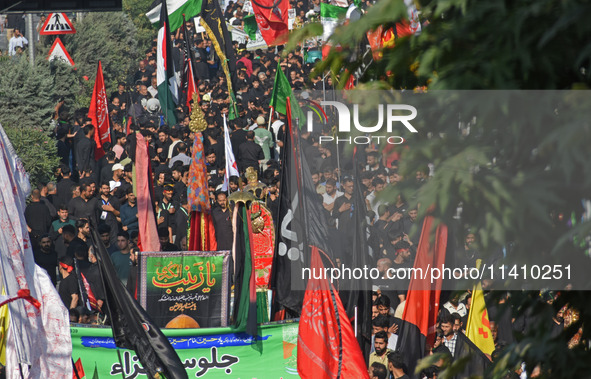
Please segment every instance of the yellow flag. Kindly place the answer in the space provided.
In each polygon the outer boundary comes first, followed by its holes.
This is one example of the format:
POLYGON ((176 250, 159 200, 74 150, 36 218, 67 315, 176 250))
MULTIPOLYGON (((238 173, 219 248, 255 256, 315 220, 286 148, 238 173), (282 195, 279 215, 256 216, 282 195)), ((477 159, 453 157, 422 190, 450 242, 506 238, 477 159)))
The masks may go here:
MULTIPOLYGON (((479 281, 473 288, 471 300, 471 305, 468 318, 466 330, 466 335, 484 354, 492 354, 495 348, 484 298, 481 284, 479 281)), ((480 259, 477 262, 477 267, 480 267, 480 259)))
MULTIPOLYGON (((6 367, 6 354, 7 336, 9 324, 9 310, 8 303, 0 308, 0 364, 6 367)), ((2 295, 5 295, 5 290, 3 287, 2 291, 2 295)))

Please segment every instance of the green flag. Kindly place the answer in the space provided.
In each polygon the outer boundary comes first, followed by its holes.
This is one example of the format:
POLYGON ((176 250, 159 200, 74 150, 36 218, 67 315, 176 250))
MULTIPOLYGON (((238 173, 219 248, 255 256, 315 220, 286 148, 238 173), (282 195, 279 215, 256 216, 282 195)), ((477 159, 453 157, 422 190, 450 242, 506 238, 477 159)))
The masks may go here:
MULTIPOLYGON (((167 2, 168 14, 170 25, 170 31, 173 32, 182 26, 183 20, 183 14, 188 21, 195 16, 198 16, 201 11, 202 0, 173 0, 167 2)), ((145 14, 153 25, 160 22, 161 4, 158 5, 145 14)))
POLYGON ((327 41, 334 31, 336 27, 344 22, 348 8, 344 7, 341 7, 325 3, 321 3, 320 12, 321 17, 321 21, 323 28, 323 40, 327 41))
POLYGON ((305 124, 306 120, 304 113, 301 109, 294 95, 288 80, 282 70, 280 65, 278 64, 276 74, 270 106, 274 108, 274 110, 286 116, 286 100, 288 96, 291 100, 292 118, 299 120, 299 124, 300 126, 305 124))
POLYGON ((256 40, 256 33, 258 29, 258 26, 255 17, 255 15, 248 15, 243 18, 244 26, 244 32, 248 34, 249 38, 252 40, 256 40))

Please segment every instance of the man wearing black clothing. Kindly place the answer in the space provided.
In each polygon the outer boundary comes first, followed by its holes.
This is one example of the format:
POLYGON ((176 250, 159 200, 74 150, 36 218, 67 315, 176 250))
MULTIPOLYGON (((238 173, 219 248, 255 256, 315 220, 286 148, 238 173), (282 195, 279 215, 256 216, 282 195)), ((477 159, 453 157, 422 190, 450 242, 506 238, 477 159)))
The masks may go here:
POLYGON ((255 134, 254 131, 248 131, 246 135, 246 142, 242 143, 239 148, 238 161, 239 167, 241 172, 245 172, 248 167, 254 167, 259 171, 259 161, 265 160, 264 153, 262 149, 258 144, 254 142, 254 138, 255 134))
POLYGON ((81 178, 90 175, 94 170, 95 163, 93 138, 95 131, 93 125, 86 125, 78 134, 83 132, 83 136, 76 141, 74 151, 77 169, 81 178))
POLYGON ((97 221, 97 215, 96 213, 98 205, 97 204, 98 200, 92 197, 92 188, 89 184, 82 183, 80 186, 80 196, 75 198, 71 199, 68 205, 68 212, 70 216, 73 220, 86 219, 92 219, 96 225, 97 221))
POLYGON ((88 220, 84 219, 81 219, 76 222, 77 236, 73 239, 70 242, 67 249, 66 255, 73 258, 76 251, 80 246, 87 248, 90 242, 90 226, 88 220))
POLYGON ((275 225, 277 225, 277 221, 279 216, 278 211, 279 213, 279 192, 278 187, 279 179, 275 178, 271 180, 271 182, 268 188, 268 193, 266 201, 267 206, 271 212, 272 218, 275 225))
POLYGON ((31 194, 31 203, 25 208, 25 218, 27 222, 27 227, 32 238, 36 239, 48 232, 51 225, 52 219, 48 208, 41 200, 41 195, 39 189, 34 189, 31 194))
POLYGON ((117 241, 118 225, 117 217, 120 215, 120 204, 118 199, 110 194, 110 186, 108 182, 102 182, 100 189, 100 195, 97 202, 97 211, 100 216, 100 223, 108 225, 110 228, 110 243, 114 245, 117 241))
POLYGON ((180 246, 180 242, 182 239, 187 237, 187 231, 189 222, 189 218, 190 208, 188 204, 187 198, 186 193, 181 196, 180 206, 175 213, 174 217, 175 219, 173 240, 176 245, 180 246))
POLYGON ((56 187, 57 191, 56 195, 58 204, 68 204, 72 197, 72 187, 75 183, 71 179, 71 172, 69 167, 64 165, 60 166, 62 178, 57 184, 56 187))
POLYGON ((335 200, 332 213, 332 217, 338 220, 338 230, 343 233, 351 233, 353 230, 353 214, 354 208, 353 203, 354 181, 350 178, 345 178, 343 181, 344 194, 335 200))
POLYGON ((216 196, 217 205, 212 210, 212 216, 215 232, 218 250, 229 250, 232 248, 233 236, 230 212, 227 205, 227 196, 225 192, 218 192, 216 196))
POLYGON ((238 119, 234 121, 236 129, 232 132, 230 137, 233 151, 235 158, 238 159, 239 155, 239 149, 241 145, 246 142, 246 136, 247 132, 246 128, 243 128, 245 124, 242 119, 238 119))
POLYGON ((77 308, 79 300, 79 290, 78 281, 74 269, 73 257, 65 257, 59 260, 59 271, 62 277, 62 279, 59 284, 58 291, 60 297, 67 309, 77 308))
POLYGON ((56 274, 58 263, 57 254, 52 245, 52 240, 48 234, 45 234, 40 238, 39 247, 33 251, 35 263, 42 268, 46 270, 52 282, 55 286, 57 282, 57 278, 56 274))

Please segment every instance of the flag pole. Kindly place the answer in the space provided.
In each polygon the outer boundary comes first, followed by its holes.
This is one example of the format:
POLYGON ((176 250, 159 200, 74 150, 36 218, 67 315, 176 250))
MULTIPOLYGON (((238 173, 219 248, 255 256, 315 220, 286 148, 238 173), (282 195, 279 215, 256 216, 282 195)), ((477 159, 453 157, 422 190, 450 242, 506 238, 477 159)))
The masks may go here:
POLYGON ((358 316, 358 308, 359 307, 355 306, 354 311, 354 334, 356 338, 358 334, 358 324, 357 320, 358 316))
POLYGON ((272 106, 270 106, 269 119, 267 130, 270 130, 271 124, 272 119, 274 111, 274 107, 272 106))
MULTIPOLYGON (((76 377, 76 379, 81 379, 77 369, 74 361, 72 357, 71 359, 73 366, 73 371, 76 377)), ((21 377, 21 379, 23 375, 22 373, 22 369, 20 371, 21 377)))

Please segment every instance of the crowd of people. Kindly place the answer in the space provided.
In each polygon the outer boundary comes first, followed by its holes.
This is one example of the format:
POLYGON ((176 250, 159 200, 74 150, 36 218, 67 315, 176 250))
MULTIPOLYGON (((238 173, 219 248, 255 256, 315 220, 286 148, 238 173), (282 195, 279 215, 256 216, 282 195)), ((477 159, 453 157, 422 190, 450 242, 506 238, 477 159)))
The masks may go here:
MULTIPOLYGON (((90 236, 90 226, 95 225, 111 257, 120 280, 133 292, 138 234, 136 196, 133 189, 136 133, 141 133, 149 143, 156 218, 162 251, 187 251, 187 233, 190 211, 187 199, 187 189, 194 134, 189 129, 191 111, 183 104, 176 109, 177 124, 166 123, 160 106, 156 81, 156 45, 155 41, 128 82, 120 82, 109 98, 111 143, 103 144, 104 156, 96 161, 94 135, 97 131, 88 115, 88 109, 68 109, 63 100, 56 105, 53 129, 61 163, 54 180, 33 190, 25 215, 37 263, 48 271, 70 313, 72 322, 100 323, 99 312, 91 311, 85 306, 79 278, 83 276, 90 284, 96 304, 93 309, 100 309, 104 298, 101 288, 90 236)), ((230 249, 233 239, 228 194, 250 187, 256 196, 268 206, 277 228, 282 149, 286 128, 284 115, 270 112, 269 106, 276 70, 283 70, 293 89, 333 90, 332 78, 310 77, 313 65, 305 63, 304 50, 297 49, 280 60, 280 49, 274 47, 249 51, 244 44, 233 43, 237 55, 235 92, 239 116, 227 122, 233 151, 241 176, 230 177, 228 192, 222 190, 226 167, 223 128, 230 112, 226 78, 211 41, 205 33, 196 33, 193 23, 187 21, 187 29, 191 36, 200 101, 192 105, 203 112, 208 126, 203 135, 209 194, 218 249, 230 249)), ((400 150, 368 144, 358 151, 357 162, 361 162, 359 178, 353 178, 353 167, 341 164, 339 146, 329 143, 319 143, 320 135, 330 135, 332 125, 328 124, 315 133, 302 130, 302 150, 310 166, 313 182, 327 218, 331 246, 344 252, 343 257, 352 256, 354 212, 361 212, 367 218, 371 264, 383 274, 390 268, 412 267, 420 235, 418 211, 401 196, 387 197, 402 179, 398 169, 400 150), (354 209, 354 194, 358 184, 365 200, 365 209, 354 209)), ((406 290, 391 289, 386 280, 379 280, 374 289, 372 351, 369 361, 370 377, 379 379, 408 377, 402 353, 396 350, 400 320, 406 299, 406 290)), ((436 342, 428 349, 432 353, 442 353, 453 360, 461 356, 470 295, 453 297, 441 306, 436 342)), ((528 324, 496 311, 491 299, 489 313, 497 349, 511 343, 514 330, 524 331, 528 324)), ((458 259, 472 266, 478 255, 474 246, 475 233, 467 233, 465 244, 458 253, 458 259)), ((173 53, 179 77, 183 66, 185 37, 180 29, 173 34, 173 53)), ((293 3, 302 21, 318 9, 319 1, 293 3)), ((226 20, 240 24, 242 15, 237 3, 230 3, 225 12, 226 20)), ((418 186, 429 179, 429 170, 427 166, 414 177, 418 186)), ((423 372, 425 378, 437 377, 441 361, 423 372)), ((556 317, 556 331, 564 326, 564 320, 556 317)))

